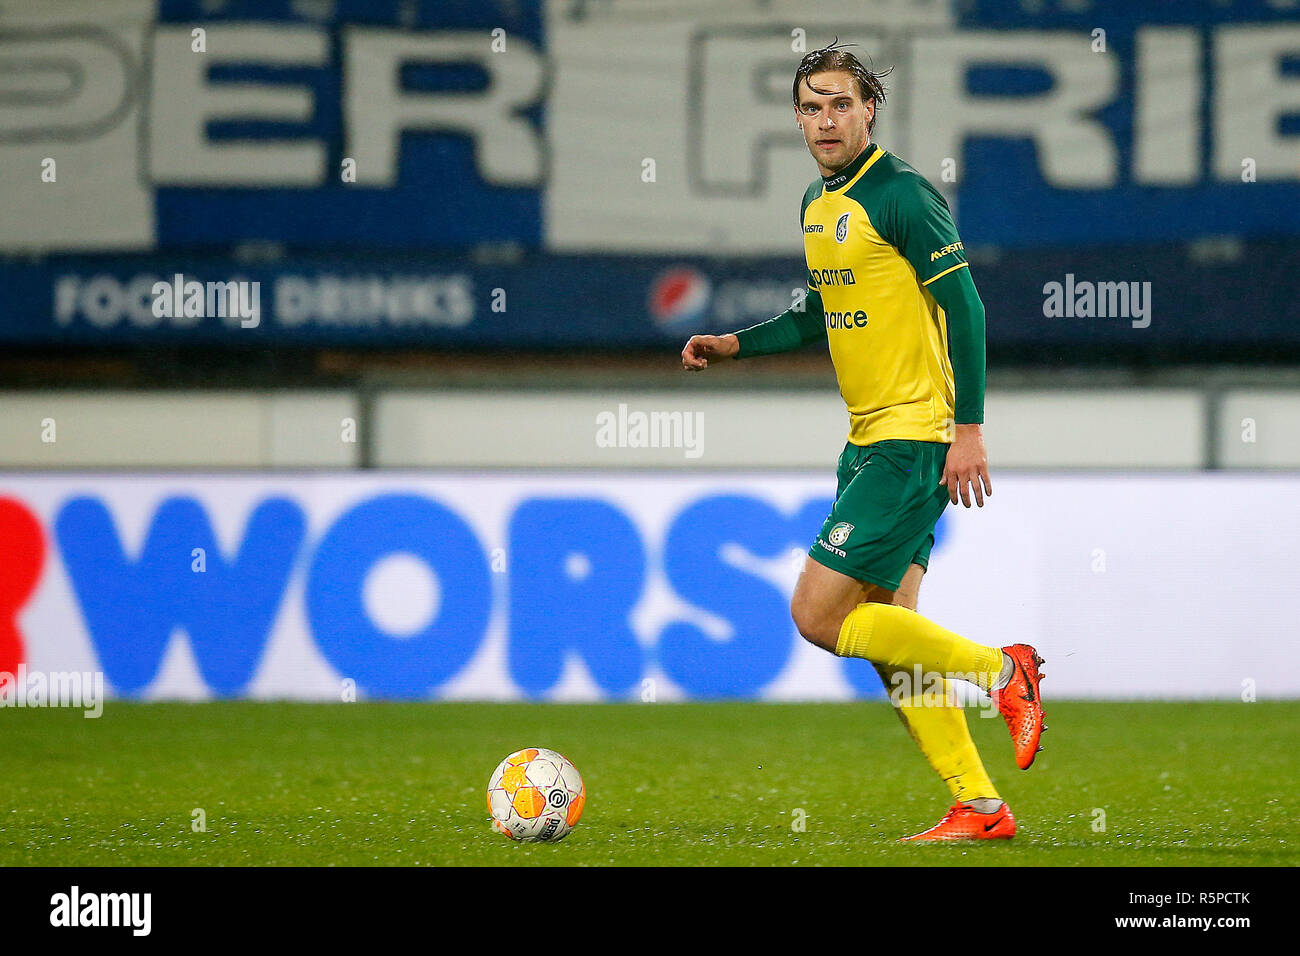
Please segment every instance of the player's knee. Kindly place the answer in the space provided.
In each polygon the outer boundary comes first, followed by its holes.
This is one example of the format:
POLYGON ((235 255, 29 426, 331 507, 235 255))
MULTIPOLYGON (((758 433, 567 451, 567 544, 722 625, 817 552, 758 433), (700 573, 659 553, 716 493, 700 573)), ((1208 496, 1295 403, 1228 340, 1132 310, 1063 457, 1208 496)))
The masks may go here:
POLYGON ((791 617, 798 631, 803 638, 813 644, 824 649, 833 651, 838 639, 838 622, 830 620, 823 609, 814 605, 796 593, 791 604, 791 617))

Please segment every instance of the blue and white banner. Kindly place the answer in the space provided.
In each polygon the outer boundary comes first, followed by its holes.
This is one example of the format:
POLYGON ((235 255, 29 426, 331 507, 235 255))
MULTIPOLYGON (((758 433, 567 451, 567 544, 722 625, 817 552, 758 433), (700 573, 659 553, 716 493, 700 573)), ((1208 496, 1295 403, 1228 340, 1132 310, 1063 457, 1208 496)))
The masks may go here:
POLYGON ((0 250, 84 250, 219 247, 250 241, 329 247, 456 248, 487 241, 541 244, 540 200, 548 165, 542 126, 547 72, 540 6, 528 2, 292 2, 288 0, 231 0, 217 4, 191 0, 88 0, 16 11, 19 27, 0 32, 0 55, 10 65, 6 84, 16 88, 0 103, 0 196, 7 213, 0 230, 0 250))
POLYGON ((0 251, 149 251, 269 242, 309 248, 448 249, 489 242, 560 251, 798 255, 798 199, 817 172, 796 126, 789 92, 802 53, 839 37, 891 73, 875 136, 950 194, 966 244, 1006 247, 1297 235, 1300 180, 1300 8, 1280 2, 1011 2, 863 4, 857 0, 686 3, 351 0, 75 0, 7 5, 0 55, 9 66, 0 105, 0 251))
MULTIPOLYGON (((311 476, 4 475, 0 488, 0 673, 99 673, 111 695, 136 698, 608 699, 647 702, 690 698, 840 699, 881 694, 878 678, 866 662, 836 658, 805 643, 793 629, 787 605, 806 550, 829 508, 834 477, 819 473, 672 475, 657 472, 582 474, 469 473, 311 476)), ((1189 697, 1243 700, 1300 695, 1294 628, 1300 601, 1293 579, 1300 543, 1277 529, 1300 527, 1294 476, 1077 476, 1020 474, 998 478, 997 494, 981 511, 952 509, 943 517, 921 595, 920 612, 973 639, 993 645, 1029 641, 1051 662, 1051 694, 1060 697, 1189 697)))
POLYGON ((880 3, 776 1, 672 6, 678 15, 649 13, 643 4, 615 2, 582 19, 551 15, 547 40, 558 69, 549 99, 548 133, 556 160, 546 192, 546 234, 552 249, 801 252, 797 221, 803 189, 818 176, 796 123, 791 95, 794 70, 802 54, 839 38, 889 74, 874 137, 949 195, 966 246, 1019 247, 1295 235, 1300 222, 1290 211, 1300 207, 1300 6, 1273 2, 1064 2, 880 3), (636 107, 591 111, 591 90, 598 86, 606 99, 636 107))

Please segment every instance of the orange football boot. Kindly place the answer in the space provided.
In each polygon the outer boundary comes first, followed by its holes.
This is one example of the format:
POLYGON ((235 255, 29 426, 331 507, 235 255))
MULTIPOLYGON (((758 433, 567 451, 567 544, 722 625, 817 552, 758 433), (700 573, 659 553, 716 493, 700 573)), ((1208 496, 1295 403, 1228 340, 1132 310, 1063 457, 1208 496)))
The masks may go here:
POLYGON ((1016 834, 1016 822, 1007 804, 1003 802, 1000 808, 993 813, 979 813, 971 807, 960 803, 950 808, 938 824, 927 830, 909 837, 900 838, 900 842, 927 842, 995 839, 1010 839, 1016 834))
POLYGON ((991 694, 1009 729, 1015 750, 1016 763, 1021 770, 1028 769, 1034 761, 1038 751, 1042 750, 1039 740, 1042 732, 1047 729, 1039 691, 1039 683, 1046 676, 1039 673, 1038 666, 1045 662, 1030 645, 1014 644, 1001 649, 1013 662, 1013 673, 1007 685, 991 694))

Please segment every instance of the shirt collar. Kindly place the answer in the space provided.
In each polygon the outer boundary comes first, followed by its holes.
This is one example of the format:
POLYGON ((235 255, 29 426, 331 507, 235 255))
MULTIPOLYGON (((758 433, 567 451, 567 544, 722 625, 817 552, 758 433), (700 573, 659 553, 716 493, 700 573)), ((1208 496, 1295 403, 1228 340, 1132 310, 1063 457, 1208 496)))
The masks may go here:
POLYGON ((872 142, 849 165, 828 177, 823 177, 824 191, 833 191, 842 187, 852 179, 879 148, 877 144, 872 142))

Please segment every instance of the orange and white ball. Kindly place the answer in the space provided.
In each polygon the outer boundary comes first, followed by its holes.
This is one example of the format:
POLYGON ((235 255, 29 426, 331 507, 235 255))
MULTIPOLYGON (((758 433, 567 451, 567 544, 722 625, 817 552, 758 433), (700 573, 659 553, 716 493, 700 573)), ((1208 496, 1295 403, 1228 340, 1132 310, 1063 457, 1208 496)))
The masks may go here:
POLYGON ((487 788, 487 801, 493 828, 513 840, 545 842, 555 842, 564 838, 578 822, 585 806, 585 785, 576 767, 564 756, 554 751, 541 748, 528 748, 509 755, 494 771, 487 788))

